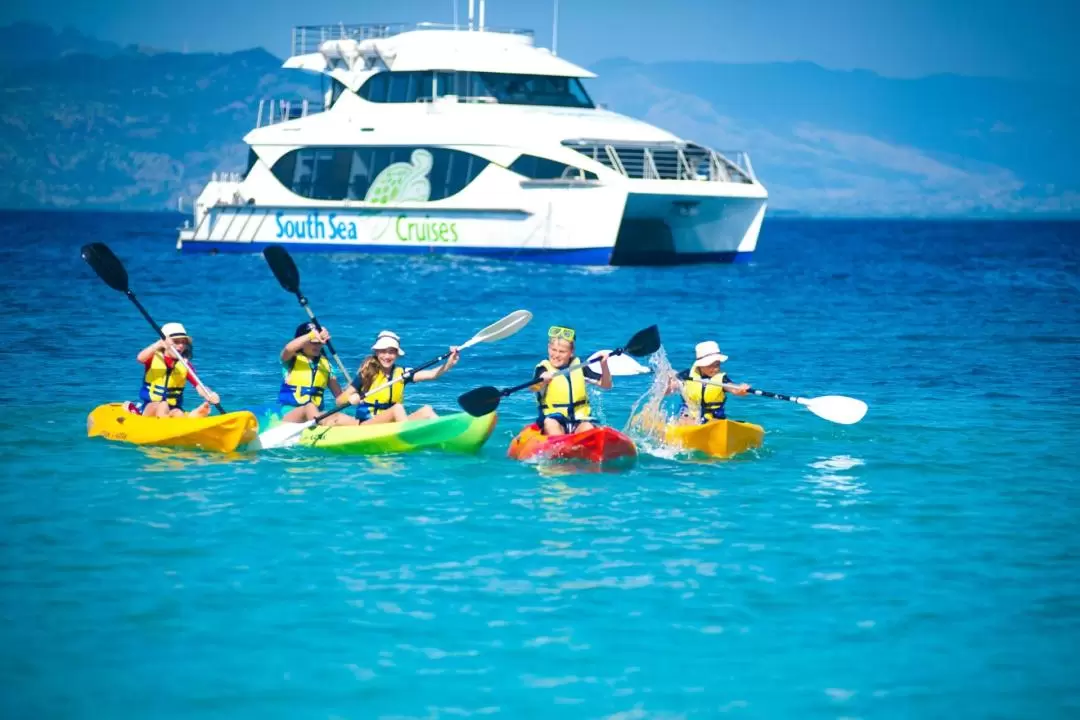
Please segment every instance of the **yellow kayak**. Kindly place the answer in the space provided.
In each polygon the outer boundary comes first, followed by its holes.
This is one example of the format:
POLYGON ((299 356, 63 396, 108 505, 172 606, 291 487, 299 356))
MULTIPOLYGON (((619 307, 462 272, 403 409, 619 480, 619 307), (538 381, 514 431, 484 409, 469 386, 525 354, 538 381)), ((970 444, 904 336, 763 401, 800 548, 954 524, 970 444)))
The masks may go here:
POLYGON ((764 428, 755 424, 730 420, 714 420, 703 424, 687 425, 667 425, 665 429, 665 442, 670 445, 720 458, 728 458, 750 449, 759 447, 763 444, 764 428))
POLYGON ((203 417, 157 418, 141 416, 127 411, 123 402, 100 405, 89 414, 87 422, 87 437, 104 437, 108 439, 136 444, 191 448, 224 452, 231 452, 254 439, 258 430, 257 420, 251 412, 241 411, 203 417))

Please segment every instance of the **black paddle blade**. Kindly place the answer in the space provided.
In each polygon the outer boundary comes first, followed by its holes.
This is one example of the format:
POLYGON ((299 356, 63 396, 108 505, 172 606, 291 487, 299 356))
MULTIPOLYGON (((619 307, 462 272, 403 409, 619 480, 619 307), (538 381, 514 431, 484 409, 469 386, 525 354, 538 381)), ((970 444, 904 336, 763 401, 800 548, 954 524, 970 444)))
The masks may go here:
POLYGON ((485 386, 473 389, 459 396, 458 403, 467 413, 475 417, 481 417, 495 411, 499 405, 502 395, 500 389, 490 386, 485 386))
POLYGON ((97 242, 84 245, 81 250, 81 256, 104 282, 115 290, 126 293, 129 291, 129 285, 128 276, 122 263, 106 244, 97 242))
POLYGON ((300 279, 298 270, 288 251, 280 245, 270 245, 263 249, 263 254, 277 280, 286 291, 293 293, 299 293, 300 279))
POLYGON ((649 327, 638 332, 629 340, 624 348, 624 352, 630 355, 638 357, 649 355, 656 352, 659 348, 661 344, 661 340, 657 324, 649 327))

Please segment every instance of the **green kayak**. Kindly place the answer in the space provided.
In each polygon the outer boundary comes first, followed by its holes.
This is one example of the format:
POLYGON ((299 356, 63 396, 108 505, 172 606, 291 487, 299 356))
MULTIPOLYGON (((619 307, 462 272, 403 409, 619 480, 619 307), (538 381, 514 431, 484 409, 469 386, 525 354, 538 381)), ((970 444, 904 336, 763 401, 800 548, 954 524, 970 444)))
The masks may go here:
POLYGON ((459 453, 476 453, 487 440, 496 424, 497 414, 493 413, 477 418, 462 412, 432 419, 408 421, 401 423, 372 424, 352 426, 319 426, 304 430, 297 445, 342 453, 375 455, 403 453, 423 449, 437 449, 459 453))

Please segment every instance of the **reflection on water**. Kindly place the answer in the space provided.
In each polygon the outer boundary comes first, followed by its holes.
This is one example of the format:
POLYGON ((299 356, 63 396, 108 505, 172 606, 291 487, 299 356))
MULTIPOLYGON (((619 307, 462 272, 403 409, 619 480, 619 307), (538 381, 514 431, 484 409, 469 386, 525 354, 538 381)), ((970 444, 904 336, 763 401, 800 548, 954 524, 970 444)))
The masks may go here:
POLYGON ((141 470, 148 472, 175 472, 193 469, 197 467, 218 466, 225 466, 248 461, 250 456, 240 452, 228 453, 205 452, 191 449, 161 447, 153 446, 137 446, 149 462, 141 466, 141 470))
MULTIPOLYGON (((836 455, 809 463, 814 472, 805 474, 803 478, 808 484, 798 491, 807 490, 816 500, 817 506, 821 508, 844 507, 864 502, 860 497, 870 494, 870 489, 860 477, 859 468, 865 467, 865 460, 848 455, 836 455)), ((855 528, 846 525, 824 527, 822 528, 849 531, 855 528)))
MULTIPOLYGON (((545 503, 562 505, 574 497, 588 495, 592 491, 582 488, 578 488, 572 487, 561 481, 543 482, 540 487, 541 500, 545 503)), ((557 473, 549 473, 548 476, 552 476, 557 475, 557 473)))

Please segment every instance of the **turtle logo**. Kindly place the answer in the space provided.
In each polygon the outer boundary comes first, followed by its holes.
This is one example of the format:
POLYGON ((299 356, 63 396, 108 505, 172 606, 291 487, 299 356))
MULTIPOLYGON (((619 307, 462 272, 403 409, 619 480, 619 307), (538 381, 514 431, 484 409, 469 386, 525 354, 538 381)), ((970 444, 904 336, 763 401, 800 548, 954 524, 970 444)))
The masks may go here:
MULTIPOLYGON (((433 165, 433 156, 428 150, 416 149, 411 154, 410 162, 392 163, 382 170, 371 183, 364 198, 365 202, 380 205, 391 205, 407 202, 429 202, 432 187, 427 177, 433 165)), ((378 224, 374 233, 376 239, 381 238, 390 227, 392 218, 387 216, 376 219, 378 224)))

